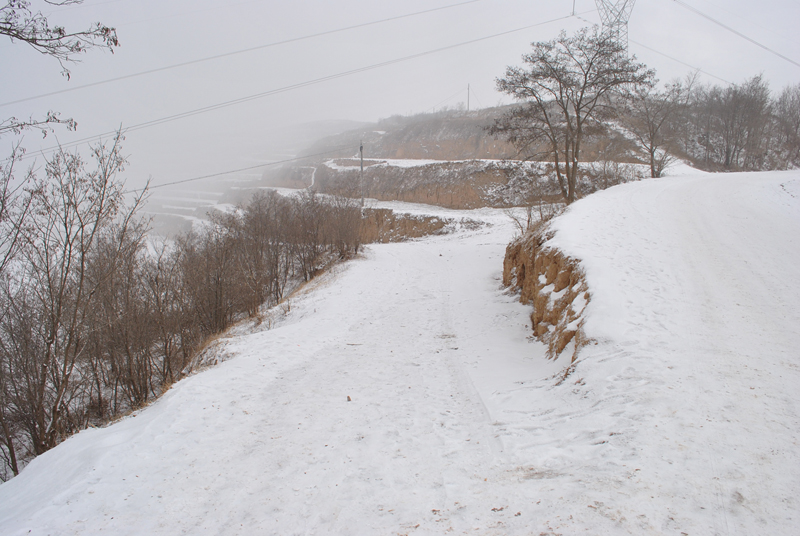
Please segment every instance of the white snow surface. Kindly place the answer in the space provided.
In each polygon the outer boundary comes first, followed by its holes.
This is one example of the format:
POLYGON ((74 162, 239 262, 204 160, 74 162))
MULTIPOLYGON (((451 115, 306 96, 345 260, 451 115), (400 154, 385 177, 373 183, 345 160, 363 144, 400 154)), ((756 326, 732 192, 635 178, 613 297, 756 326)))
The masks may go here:
POLYGON ((587 335, 596 338, 562 382, 567 363, 546 361, 542 344, 530 341, 529 309, 500 288, 502 257, 514 227, 499 210, 469 211, 494 225, 407 243, 369 246, 366 255, 320 278, 291 300, 291 311, 270 330, 228 336, 224 349, 237 357, 183 380, 148 408, 105 428, 85 430, 32 462, 18 477, 0 486, 0 534, 557 534, 792 535, 800 525, 800 172, 673 177, 625 184, 580 200, 555 222, 552 244, 582 262, 592 297, 585 311, 587 335))
POLYGON ((664 170, 663 175, 666 176, 695 175, 702 175, 708 173, 701 170, 699 170, 693 167, 688 163, 683 161, 676 161, 671 164, 664 170))

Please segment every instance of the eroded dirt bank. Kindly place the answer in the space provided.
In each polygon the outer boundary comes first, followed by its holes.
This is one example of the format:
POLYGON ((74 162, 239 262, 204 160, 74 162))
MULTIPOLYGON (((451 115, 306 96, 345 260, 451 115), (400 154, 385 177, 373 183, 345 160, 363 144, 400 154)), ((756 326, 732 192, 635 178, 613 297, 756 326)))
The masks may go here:
POLYGON ((584 332, 582 314, 590 299, 590 293, 578 261, 562 254, 557 248, 548 247, 547 242, 551 235, 546 226, 540 226, 531 230, 508 245, 504 259, 503 284, 518 291, 521 303, 533 305, 531 319, 534 336, 548 346, 547 356, 551 359, 556 359, 565 351, 570 352, 574 362, 580 348, 588 342, 584 332))

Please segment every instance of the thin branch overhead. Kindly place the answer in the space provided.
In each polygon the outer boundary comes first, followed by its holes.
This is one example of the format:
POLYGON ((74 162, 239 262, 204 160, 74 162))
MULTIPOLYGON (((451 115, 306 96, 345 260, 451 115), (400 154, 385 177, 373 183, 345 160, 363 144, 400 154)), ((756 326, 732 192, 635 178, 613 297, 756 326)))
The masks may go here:
MULTIPOLYGON (((57 59, 62 67, 62 73, 69 78, 70 73, 64 64, 78 61, 75 56, 91 48, 105 48, 112 52, 120 44, 115 29, 98 22, 91 25, 88 29, 81 31, 69 31, 62 26, 56 25, 51 26, 46 17, 39 11, 34 11, 29 0, 8 0, 0 9, 0 35, 8 36, 11 40, 26 43, 39 52, 57 59)), ((49 5, 62 6, 82 3, 82 0, 64 0, 59 2, 47 1, 49 5)))

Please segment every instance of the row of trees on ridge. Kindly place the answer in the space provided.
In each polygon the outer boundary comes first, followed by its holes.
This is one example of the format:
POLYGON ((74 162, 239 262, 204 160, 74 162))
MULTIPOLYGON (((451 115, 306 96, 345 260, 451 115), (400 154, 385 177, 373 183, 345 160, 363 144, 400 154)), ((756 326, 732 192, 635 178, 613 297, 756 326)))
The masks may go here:
MULTIPOLYGON (((767 82, 760 76, 726 87, 698 84, 696 75, 658 87, 654 72, 628 56, 624 46, 595 27, 582 29, 572 37, 563 33, 552 41, 533 43, 533 52, 523 55, 523 67, 508 66, 504 77, 497 80, 498 90, 511 96, 520 103, 495 122, 490 132, 515 144, 521 158, 553 163, 556 184, 565 203, 573 203, 581 194, 579 165, 586 160, 585 149, 587 142, 608 139, 615 130, 635 141, 635 150, 615 153, 611 158, 648 163, 651 177, 659 177, 676 157, 686 158, 700 167, 714 171, 785 169, 800 166, 800 84, 786 87, 776 98, 772 96, 767 82)), ((598 185, 582 189, 589 192, 598 185)))

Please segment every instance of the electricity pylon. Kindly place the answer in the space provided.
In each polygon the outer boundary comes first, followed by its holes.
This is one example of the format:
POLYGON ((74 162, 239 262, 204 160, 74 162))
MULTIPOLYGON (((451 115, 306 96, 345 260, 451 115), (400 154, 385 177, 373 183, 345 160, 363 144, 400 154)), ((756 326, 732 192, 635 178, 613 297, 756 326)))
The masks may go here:
POLYGON ((635 1, 636 0, 595 0, 602 22, 602 29, 603 33, 615 40, 627 51, 628 46, 628 23, 635 1))

